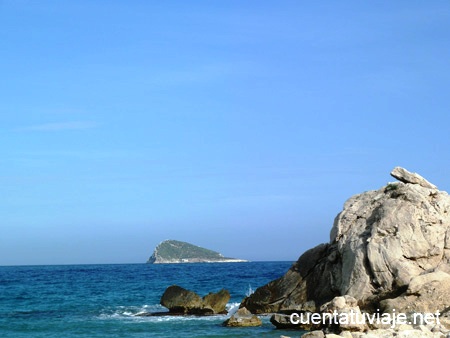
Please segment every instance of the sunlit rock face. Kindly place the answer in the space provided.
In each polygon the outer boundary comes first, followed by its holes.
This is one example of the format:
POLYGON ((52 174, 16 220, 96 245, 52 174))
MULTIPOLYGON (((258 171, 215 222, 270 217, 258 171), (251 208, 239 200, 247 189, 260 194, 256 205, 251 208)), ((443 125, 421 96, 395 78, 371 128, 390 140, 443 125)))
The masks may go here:
POLYGON ((444 313, 449 312, 450 302, 450 284, 448 279, 450 271, 450 198, 447 193, 438 189, 419 175, 398 167, 391 174, 400 181, 390 183, 378 190, 365 192, 352 197, 346 201, 342 212, 338 214, 332 227, 329 243, 322 244, 305 252, 283 277, 257 289, 255 293, 243 301, 242 305, 254 313, 305 311, 319 310, 320 306, 338 296, 348 295, 354 297, 362 309, 375 309, 381 306, 389 310, 398 305, 397 311, 414 303, 417 311, 433 312, 438 310, 444 313), (421 289, 421 282, 426 292, 416 291, 421 289))

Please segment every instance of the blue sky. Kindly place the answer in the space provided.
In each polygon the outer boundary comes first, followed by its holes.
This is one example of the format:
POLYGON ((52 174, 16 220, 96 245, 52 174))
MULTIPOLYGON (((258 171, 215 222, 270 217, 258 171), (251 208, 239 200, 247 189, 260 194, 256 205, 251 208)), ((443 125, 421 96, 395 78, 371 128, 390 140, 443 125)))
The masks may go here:
POLYGON ((398 164, 423 175, 443 190, 449 190, 450 106, 450 3, 446 1, 308 2, 292 1, 52 1, 0 0, 0 117, 1 121, 0 196, 0 265, 31 264, 122 263, 144 262, 158 243, 166 239, 178 239, 216 250, 226 255, 253 260, 295 260, 305 249, 327 241, 333 220, 348 197, 367 190, 377 189, 392 179, 388 173, 398 164))

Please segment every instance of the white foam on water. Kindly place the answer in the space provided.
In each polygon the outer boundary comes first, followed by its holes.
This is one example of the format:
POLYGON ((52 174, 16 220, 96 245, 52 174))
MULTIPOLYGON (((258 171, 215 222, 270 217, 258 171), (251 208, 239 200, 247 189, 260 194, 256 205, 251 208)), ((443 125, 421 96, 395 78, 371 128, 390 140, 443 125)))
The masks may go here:
POLYGON ((227 315, 230 316, 237 312, 241 303, 229 303, 226 305, 227 315))
POLYGON ((133 318, 137 316, 135 315, 154 312, 163 312, 168 310, 158 304, 153 305, 131 306, 120 306, 104 308, 98 317, 102 319, 118 319, 133 318))
MULTIPOLYGON (((153 305, 133 306, 121 306, 106 308, 97 316, 98 319, 105 320, 121 320, 133 322, 174 322, 197 321, 213 321, 218 319, 223 320, 228 316, 224 315, 204 316, 173 316, 169 315, 155 316, 141 316, 144 314, 158 312, 167 312, 167 309, 158 304, 153 305)), ((230 308, 238 307, 239 303, 234 303, 230 304, 227 304, 227 309, 230 308)))

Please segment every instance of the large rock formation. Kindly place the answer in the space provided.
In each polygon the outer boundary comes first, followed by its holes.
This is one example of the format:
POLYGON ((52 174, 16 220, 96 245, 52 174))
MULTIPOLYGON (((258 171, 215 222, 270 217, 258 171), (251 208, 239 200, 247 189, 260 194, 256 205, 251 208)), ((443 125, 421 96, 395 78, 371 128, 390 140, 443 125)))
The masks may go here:
POLYGON ((348 295, 356 298, 361 309, 371 311, 378 309, 388 311, 394 308, 399 312, 421 311, 426 312, 440 311, 444 317, 449 314, 450 306, 450 235, 450 198, 447 193, 438 189, 419 175, 411 173, 402 168, 395 168, 391 174, 401 182, 390 183, 378 190, 365 192, 350 198, 344 205, 343 211, 335 218, 329 243, 320 245, 304 253, 283 277, 257 289, 254 294, 245 299, 241 305, 254 313, 261 313, 303 311, 318 311, 320 306, 338 296, 348 295))
POLYGON ((215 251, 207 249, 185 242, 173 240, 167 240, 160 243, 155 249, 152 255, 148 260, 147 263, 153 264, 170 263, 190 263, 209 262, 207 263, 216 262, 245 262, 245 260, 225 257, 221 254, 215 251))

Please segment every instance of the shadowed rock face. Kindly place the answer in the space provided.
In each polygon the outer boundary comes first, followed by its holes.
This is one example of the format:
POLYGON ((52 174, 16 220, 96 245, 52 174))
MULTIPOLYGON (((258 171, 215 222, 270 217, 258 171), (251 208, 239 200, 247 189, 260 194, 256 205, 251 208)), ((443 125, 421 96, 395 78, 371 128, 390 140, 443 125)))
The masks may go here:
POLYGON ((164 293, 161 298, 160 304, 169 309, 170 312, 175 313, 181 313, 185 314, 190 313, 195 309, 202 309, 202 298, 193 291, 187 290, 177 285, 173 285, 168 287, 164 293))
MULTIPOLYGON (((332 300, 335 296, 348 295, 357 299, 360 306, 367 310, 379 307, 381 302, 388 308, 393 306, 387 300, 402 297, 411 296, 411 283, 414 278, 438 271, 450 273, 450 198, 446 192, 440 191, 433 185, 418 175, 401 168, 395 168, 392 174, 404 181, 392 183, 375 191, 370 191, 351 197, 344 205, 343 211, 335 218, 328 244, 322 244, 305 252, 283 277, 257 289, 254 294, 244 300, 242 305, 254 313, 305 311, 315 311, 323 304, 332 300)), ((450 287, 432 288, 429 293, 413 294, 418 305, 427 303, 427 312, 434 310, 448 311, 450 306, 450 287), (436 297, 446 300, 433 307, 431 300, 436 297)), ((407 304, 412 301, 410 297, 401 304, 407 304)), ((439 278, 444 278, 447 274, 439 274, 439 278)), ((431 278, 422 280, 429 282, 431 278)))

